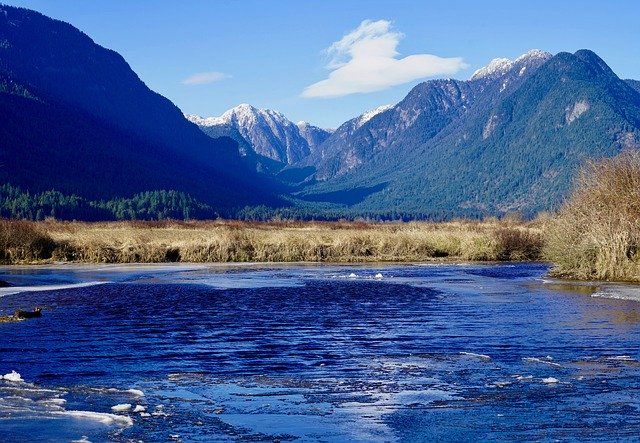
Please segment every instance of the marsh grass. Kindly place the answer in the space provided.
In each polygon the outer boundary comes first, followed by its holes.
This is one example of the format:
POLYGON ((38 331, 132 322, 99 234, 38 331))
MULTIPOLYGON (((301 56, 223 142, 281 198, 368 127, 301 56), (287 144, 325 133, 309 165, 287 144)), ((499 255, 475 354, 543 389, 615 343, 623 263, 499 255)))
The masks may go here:
POLYGON ((556 216, 549 224, 544 255, 556 265, 551 274, 556 276, 583 279, 640 281, 640 153, 636 151, 626 151, 613 158, 588 162, 578 175, 572 195, 556 216))
MULTIPOLYGON (((441 223, 286 222, 192 221, 125 222, 93 223, 47 221, 38 223, 11 221, 3 221, 5 225, 18 227, 26 223, 53 243, 47 254, 37 253, 8 255, 4 261, 10 263, 37 261, 52 261, 96 263, 224 262, 409 262, 435 260, 457 260, 480 261, 505 260, 535 260, 539 258, 534 252, 539 250, 542 237, 538 229, 527 225, 493 220, 485 222, 457 221, 441 223)), ((25 242, 23 249, 28 250, 34 243, 25 242)))

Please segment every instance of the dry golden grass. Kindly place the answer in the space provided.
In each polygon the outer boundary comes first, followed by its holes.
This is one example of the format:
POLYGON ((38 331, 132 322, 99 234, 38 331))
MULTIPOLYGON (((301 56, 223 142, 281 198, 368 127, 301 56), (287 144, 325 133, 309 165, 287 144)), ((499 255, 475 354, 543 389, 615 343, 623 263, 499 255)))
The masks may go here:
POLYGON ((589 162, 579 174, 572 196, 549 225, 545 250, 545 256, 556 265, 552 273, 557 276, 584 279, 640 281, 640 151, 627 151, 616 157, 589 162))
MULTIPOLYGON (((511 260, 537 260, 542 240, 540 229, 522 223, 491 221, 456 221, 444 223, 291 222, 179 221, 94 223, 49 221, 31 224, 41 233, 51 239, 54 245, 48 261, 68 261, 88 263, 153 263, 178 261, 186 262, 415 262, 442 259, 474 261, 511 260)), ((43 257, 25 257, 21 259, 4 261, 10 263, 35 261, 43 257)))

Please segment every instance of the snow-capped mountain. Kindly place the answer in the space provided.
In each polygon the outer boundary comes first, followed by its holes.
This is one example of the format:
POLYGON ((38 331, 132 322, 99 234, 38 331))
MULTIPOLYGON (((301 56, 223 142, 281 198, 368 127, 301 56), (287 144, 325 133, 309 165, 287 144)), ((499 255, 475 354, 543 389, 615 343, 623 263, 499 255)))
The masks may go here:
MULTIPOLYGON (((551 58, 551 54, 538 50, 532 50, 512 61, 505 58, 494 59, 486 66, 476 71, 469 81, 442 79, 427 81, 415 86, 403 100, 397 104, 378 107, 344 123, 321 145, 317 151, 301 162, 300 167, 313 166, 316 170, 314 178, 321 181, 348 174, 353 170, 371 161, 378 153, 391 147, 400 145, 413 146, 435 136, 453 121, 462 117, 474 106, 487 106, 514 90, 546 61, 551 58)), ((496 121, 489 125, 487 133, 491 131, 496 121)))
POLYGON ((188 119, 200 127, 204 132, 213 137, 218 137, 224 135, 232 137, 238 141, 241 154, 247 155, 248 148, 257 154, 284 164, 290 164, 304 159, 312 152, 329 136, 330 132, 303 122, 296 124, 287 119, 282 113, 268 109, 259 109, 247 104, 242 104, 227 111, 219 117, 211 117, 205 118, 195 115, 186 115, 188 119))
POLYGON ((611 156, 625 149, 638 149, 640 145, 640 86, 635 82, 622 80, 592 51, 580 50, 572 54, 565 52, 553 55, 535 49, 513 60, 497 59, 475 72, 470 80, 432 80, 416 85, 403 100, 393 107, 375 115, 351 132, 357 118, 340 127, 318 150, 325 156, 310 164, 312 156, 299 165, 297 179, 309 183, 298 196, 307 200, 348 204, 351 209, 383 211, 402 207, 417 211, 463 214, 474 217, 518 211, 528 216, 557 206, 569 188, 573 174, 585 158, 611 156), (316 167, 315 173, 311 175, 309 166, 316 167))

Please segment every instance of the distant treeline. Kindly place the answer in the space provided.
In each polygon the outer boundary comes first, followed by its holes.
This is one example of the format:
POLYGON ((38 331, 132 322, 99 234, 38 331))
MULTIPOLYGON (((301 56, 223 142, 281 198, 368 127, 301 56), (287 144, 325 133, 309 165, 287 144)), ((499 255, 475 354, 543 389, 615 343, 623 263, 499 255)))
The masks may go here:
POLYGON ((487 215, 475 210, 459 211, 411 212, 394 210, 386 211, 372 211, 354 210, 345 205, 317 203, 312 204, 292 199, 289 206, 282 207, 256 206, 247 206, 233 210, 220 211, 197 200, 188 194, 172 190, 161 190, 138 193, 129 198, 119 197, 106 200, 90 200, 76 194, 68 195, 55 190, 33 193, 9 184, 0 185, 0 217, 4 218, 37 221, 51 218, 59 220, 106 221, 135 220, 207 220, 221 218, 230 218, 248 221, 292 220, 307 221, 334 221, 338 220, 361 221, 423 221, 440 222, 460 218, 475 220, 483 219, 487 215))
POLYGON ((32 193, 10 185, 7 184, 0 186, 0 216, 5 218, 35 220, 43 220, 49 218, 61 220, 107 221, 114 220, 153 220, 176 219, 184 220, 199 219, 214 219, 219 217, 218 213, 211 207, 198 201, 187 194, 171 190, 162 190, 139 193, 130 198, 115 198, 108 200, 91 201, 77 195, 66 195, 54 190, 37 193, 32 193))

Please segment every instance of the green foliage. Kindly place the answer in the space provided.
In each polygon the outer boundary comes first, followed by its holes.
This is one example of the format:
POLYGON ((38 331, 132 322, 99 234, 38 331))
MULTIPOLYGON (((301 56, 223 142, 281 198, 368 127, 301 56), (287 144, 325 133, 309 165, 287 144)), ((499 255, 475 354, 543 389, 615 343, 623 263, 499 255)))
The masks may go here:
POLYGON ((198 219, 213 219, 218 217, 217 213, 209 206, 198 201, 187 194, 171 190, 151 191, 137 194, 130 198, 116 198, 108 200, 91 201, 76 195, 66 195, 53 190, 40 193, 32 194, 17 187, 6 184, 0 187, 0 216, 6 218, 29 220, 42 220, 46 218, 52 218, 62 220, 152 220, 175 219, 183 220, 198 219))

